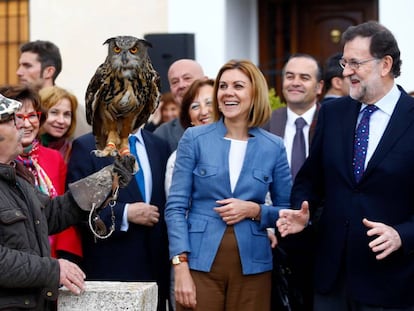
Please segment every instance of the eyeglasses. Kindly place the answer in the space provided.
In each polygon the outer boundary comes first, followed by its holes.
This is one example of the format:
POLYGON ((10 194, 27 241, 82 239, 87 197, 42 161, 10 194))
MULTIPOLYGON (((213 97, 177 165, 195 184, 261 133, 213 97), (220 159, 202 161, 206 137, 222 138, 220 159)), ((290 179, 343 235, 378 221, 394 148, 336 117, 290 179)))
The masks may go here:
POLYGON ((41 116, 41 112, 37 112, 33 111, 35 112, 30 112, 29 114, 25 114, 17 113, 15 115, 17 123, 22 124, 24 123, 26 119, 31 123, 33 124, 39 122, 40 116, 41 116))
POLYGON ((353 60, 349 61, 343 58, 342 57, 339 61, 339 64, 344 70, 347 64, 352 70, 358 70, 360 66, 368 62, 375 60, 377 60, 377 58, 373 58, 365 60, 359 61, 353 60))

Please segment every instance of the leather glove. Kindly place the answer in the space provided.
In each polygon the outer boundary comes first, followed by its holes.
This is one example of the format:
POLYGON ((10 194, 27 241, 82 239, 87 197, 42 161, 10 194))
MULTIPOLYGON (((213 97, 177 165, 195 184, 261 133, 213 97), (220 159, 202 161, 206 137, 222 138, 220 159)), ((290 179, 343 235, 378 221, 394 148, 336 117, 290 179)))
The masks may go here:
POLYGON ((120 157, 116 157, 113 166, 113 172, 119 176, 119 187, 123 188, 127 186, 138 169, 137 162, 134 156, 132 155, 127 155, 120 157))

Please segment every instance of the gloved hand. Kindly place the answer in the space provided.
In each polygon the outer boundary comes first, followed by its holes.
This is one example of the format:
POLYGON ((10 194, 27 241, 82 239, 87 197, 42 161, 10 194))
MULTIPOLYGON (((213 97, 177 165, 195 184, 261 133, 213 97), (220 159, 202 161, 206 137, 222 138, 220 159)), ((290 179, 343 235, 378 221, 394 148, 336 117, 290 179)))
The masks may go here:
POLYGON ((127 155, 123 156, 117 156, 115 159, 113 166, 113 172, 117 174, 119 177, 119 187, 123 188, 127 186, 131 180, 133 175, 137 172, 138 168, 136 158, 132 155, 127 155))

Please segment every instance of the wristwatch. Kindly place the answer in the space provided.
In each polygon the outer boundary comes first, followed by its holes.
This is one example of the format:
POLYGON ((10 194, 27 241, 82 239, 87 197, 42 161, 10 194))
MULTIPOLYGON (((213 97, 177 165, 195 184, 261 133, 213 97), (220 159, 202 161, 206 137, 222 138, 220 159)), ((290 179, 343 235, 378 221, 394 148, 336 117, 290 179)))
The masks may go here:
POLYGON ((177 255, 172 258, 172 263, 173 265, 177 265, 183 262, 188 262, 188 259, 186 255, 177 255))

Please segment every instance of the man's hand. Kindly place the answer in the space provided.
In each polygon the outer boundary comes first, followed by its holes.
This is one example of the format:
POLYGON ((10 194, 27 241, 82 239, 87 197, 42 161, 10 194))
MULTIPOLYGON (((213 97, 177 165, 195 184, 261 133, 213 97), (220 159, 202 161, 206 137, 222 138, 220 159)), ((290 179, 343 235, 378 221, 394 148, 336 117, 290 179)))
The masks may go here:
POLYGON ((85 284, 84 280, 86 276, 82 270, 75 264, 67 260, 63 259, 58 259, 59 264, 60 268, 60 284, 65 286, 69 290, 73 293, 78 295, 82 293, 85 289, 85 284))
POLYGON ((392 227, 379 222, 373 222, 368 220, 364 217, 363 224, 370 229, 366 232, 368 236, 377 236, 374 240, 369 243, 369 246, 374 253, 377 253, 376 258, 378 260, 384 259, 390 254, 400 248, 402 244, 401 239, 397 231, 392 227))
POLYGON ((132 223, 148 226, 154 226, 159 220, 160 214, 157 206, 152 205, 142 202, 136 202, 134 203, 130 203, 128 209, 128 221, 132 223))
POLYGON ((275 231, 274 228, 267 228, 267 233, 271 246, 271 248, 275 248, 277 246, 278 242, 277 237, 274 231, 275 231))
POLYGON ((300 210, 288 209, 284 209, 280 210, 279 214, 279 218, 276 222, 276 225, 282 237, 302 231, 308 224, 310 215, 309 210, 309 205, 307 201, 303 201, 300 210))

